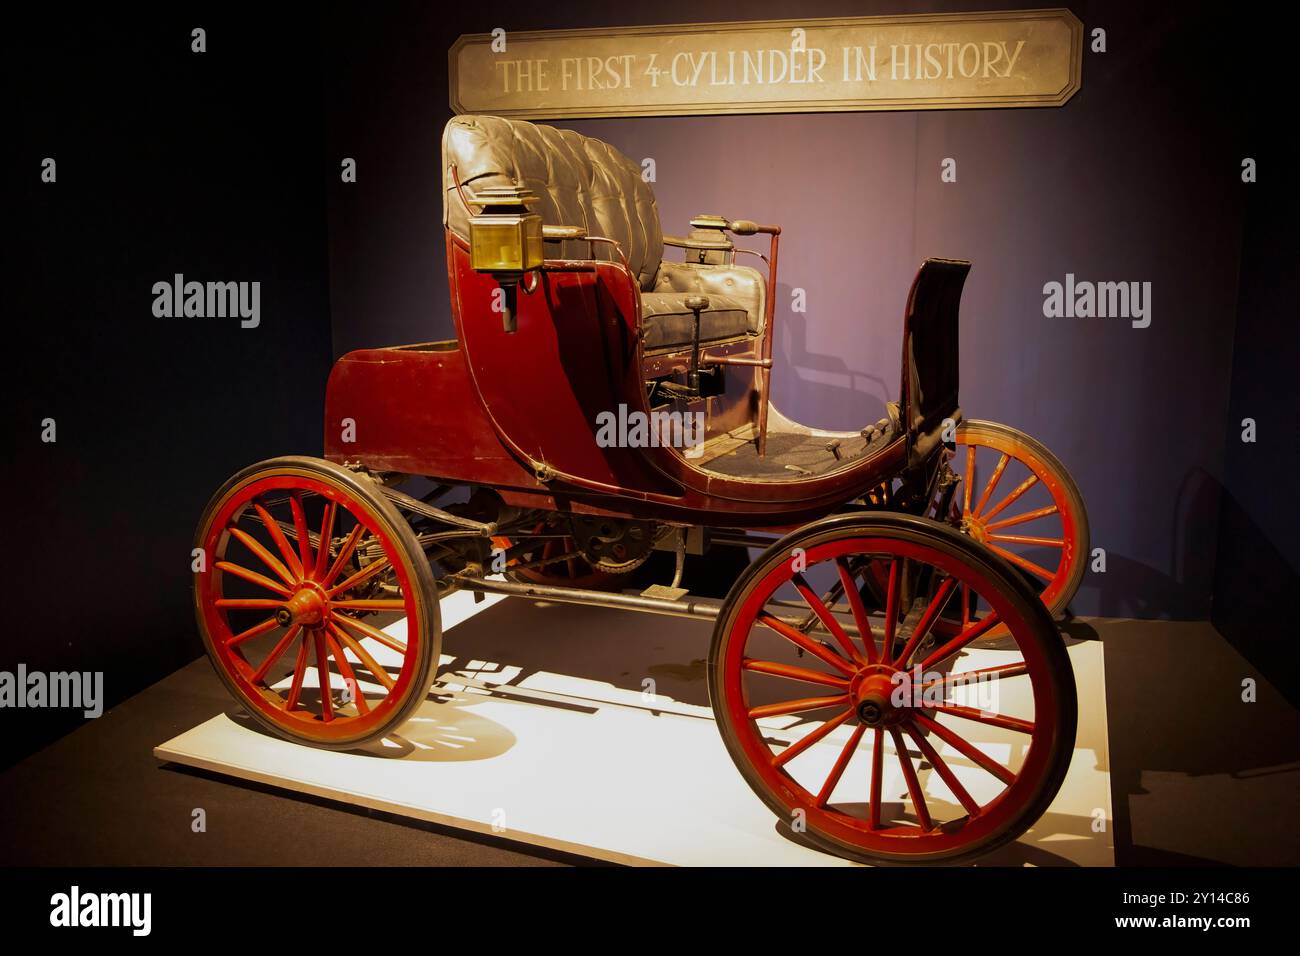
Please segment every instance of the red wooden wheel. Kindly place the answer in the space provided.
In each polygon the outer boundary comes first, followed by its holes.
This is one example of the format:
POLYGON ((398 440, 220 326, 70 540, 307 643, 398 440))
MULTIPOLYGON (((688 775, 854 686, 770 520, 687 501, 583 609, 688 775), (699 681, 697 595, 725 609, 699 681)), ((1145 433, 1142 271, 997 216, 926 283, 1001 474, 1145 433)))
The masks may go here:
POLYGON ((366 480, 333 463, 309 458, 281 458, 255 465, 236 475, 214 496, 201 519, 197 541, 204 565, 195 574, 195 610, 207 652, 221 678, 260 724, 283 737, 339 750, 379 738, 401 724, 425 697, 440 650, 440 626, 433 574, 409 525, 386 499, 374 492, 366 480), (405 632, 383 625, 404 616, 405 632))
POLYGON ((910 515, 832 517, 800 529, 768 549, 734 586, 716 623, 709 663, 710 699, 725 744, 751 787, 782 820, 830 852, 869 862, 936 862, 969 859, 1017 837, 1048 809, 1069 764, 1075 736, 1075 688, 1064 644, 1042 605, 1009 567, 951 527, 910 515), (933 626, 963 586, 972 589, 991 611, 980 621, 953 637, 941 636, 933 626), (885 609, 871 609, 865 579, 875 565, 883 569, 887 583, 885 609), (1000 624, 1011 639, 995 650, 977 646, 977 637, 1000 624))
MULTIPOLYGON (((1081 584, 1089 556, 1089 524, 1081 494, 1067 470, 1051 452, 1033 438, 1007 425, 970 419, 961 423, 956 432, 956 451, 949 466, 963 479, 954 496, 949 520, 1018 568, 1039 590, 1041 599, 1054 616, 1064 611, 1081 584)), ((966 624, 981 612, 969 606, 969 596, 963 596, 963 619, 966 624)))

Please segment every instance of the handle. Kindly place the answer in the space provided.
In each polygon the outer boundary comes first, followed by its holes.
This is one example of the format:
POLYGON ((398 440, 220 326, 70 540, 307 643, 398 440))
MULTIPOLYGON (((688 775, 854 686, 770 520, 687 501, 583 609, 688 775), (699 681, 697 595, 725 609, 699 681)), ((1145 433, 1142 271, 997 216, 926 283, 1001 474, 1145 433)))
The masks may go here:
POLYGON ((767 225, 759 224, 749 220, 736 220, 729 223, 726 227, 733 234, 745 236, 757 234, 779 235, 782 227, 775 225, 767 225))

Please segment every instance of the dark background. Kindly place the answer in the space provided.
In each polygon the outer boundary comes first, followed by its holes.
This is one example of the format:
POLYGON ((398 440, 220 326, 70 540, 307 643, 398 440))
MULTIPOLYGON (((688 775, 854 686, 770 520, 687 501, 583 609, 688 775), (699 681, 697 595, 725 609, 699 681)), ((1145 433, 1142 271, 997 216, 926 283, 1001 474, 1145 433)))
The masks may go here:
MULTIPOLYGON (((12 456, 6 474, 5 622, 0 669, 103 670, 113 704, 199 654, 189 595, 190 536, 207 497, 238 467, 282 453, 320 454, 323 388, 332 358, 352 348, 450 336, 440 209, 439 135, 448 117, 446 49, 460 33, 581 26, 1006 8, 1022 4, 894 2, 748 3, 665 3, 644 12, 602 4, 498 4, 459 11, 440 4, 131 8, 101 14, 25 13, 6 34, 4 62, 11 93, 7 285, 19 291, 5 328, 12 456), (178 271, 195 280, 261 280, 262 326, 245 331, 235 319, 155 319, 150 286, 178 271), (39 182, 42 157, 58 160, 58 184, 39 182), (339 161, 356 158, 360 181, 341 184, 339 161), (208 53, 190 53, 192 27, 207 29, 208 53), (42 418, 58 420, 58 443, 40 443, 42 418)), ((1274 13, 1183 4, 1071 4, 1086 29, 1107 29, 1108 53, 1084 52, 1083 89, 1063 108, 560 121, 655 163, 664 231, 682 232, 690 215, 708 210, 783 224, 774 394, 783 411, 811 424, 856 428, 896 393, 900 312, 913 271, 927 254, 974 259, 961 316, 965 413, 1017 425, 1053 447, 1080 482, 1108 572, 1087 577, 1075 611, 1112 616, 1209 618, 1282 687, 1295 687, 1293 602, 1300 557, 1300 519, 1289 487, 1298 469, 1295 196, 1289 103, 1274 13), (1152 281, 1154 319, 1143 331, 1122 320, 1043 318, 1041 285, 1069 271, 1081 279, 1152 281), (1241 157, 1259 160, 1260 183, 1240 183, 1241 157), (789 289, 807 289, 807 315, 789 313, 789 289), (1241 417, 1258 420, 1258 444, 1239 442, 1241 417), (957 158, 958 183, 940 183, 939 162, 957 158)), ((66 712, 3 711, 2 761, 21 756, 80 721, 66 712)))

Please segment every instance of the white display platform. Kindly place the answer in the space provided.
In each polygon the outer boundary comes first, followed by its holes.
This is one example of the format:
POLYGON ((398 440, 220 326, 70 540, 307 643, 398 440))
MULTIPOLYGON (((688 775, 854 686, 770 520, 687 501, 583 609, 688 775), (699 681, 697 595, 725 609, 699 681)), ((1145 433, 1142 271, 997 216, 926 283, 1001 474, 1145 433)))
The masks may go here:
MULTIPOLYGON (((333 752, 295 745, 266 734, 236 706, 154 749, 159 759, 412 818, 619 863, 646 865, 852 865, 798 842, 749 789, 726 751, 707 705, 703 671, 711 629, 707 623, 490 596, 477 605, 469 593, 457 593, 441 602, 445 635, 439 683, 399 735, 355 752, 333 752), (579 672, 568 675, 544 669, 547 665, 579 672)), ((1102 646, 1094 640, 1070 647, 1081 703, 1076 753, 1066 782, 1048 814, 1017 842, 981 860, 984 865, 1114 865, 1102 646)), ((978 798, 981 772, 949 747, 940 751, 978 798)), ((833 761, 843 743, 839 729, 799 758, 833 761)), ((989 739, 970 737, 996 757, 1004 733, 989 727, 989 739)), ((925 785, 938 799, 953 800, 935 773, 925 785)), ((366 643, 381 664, 397 656, 375 642, 366 643)), ((885 781, 886 793, 906 791, 900 776, 885 781)), ((778 738, 786 718, 775 718, 770 726, 778 738)), ((387 629, 400 636, 401 621, 387 629)))

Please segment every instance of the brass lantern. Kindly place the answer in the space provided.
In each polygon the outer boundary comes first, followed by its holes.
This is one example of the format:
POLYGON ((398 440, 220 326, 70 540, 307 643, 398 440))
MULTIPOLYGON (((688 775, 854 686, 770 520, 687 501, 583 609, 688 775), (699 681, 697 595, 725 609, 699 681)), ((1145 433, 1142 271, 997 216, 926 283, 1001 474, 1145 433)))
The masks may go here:
POLYGON ((520 184, 506 186, 493 186, 474 191, 474 203, 482 207, 479 214, 469 219, 471 263, 474 270, 492 274, 502 286, 505 295, 504 330, 513 333, 516 329, 517 286, 526 274, 541 268, 544 260, 542 218, 528 211, 528 203, 537 201, 538 197, 520 184))

